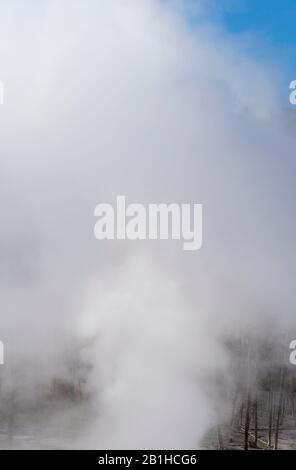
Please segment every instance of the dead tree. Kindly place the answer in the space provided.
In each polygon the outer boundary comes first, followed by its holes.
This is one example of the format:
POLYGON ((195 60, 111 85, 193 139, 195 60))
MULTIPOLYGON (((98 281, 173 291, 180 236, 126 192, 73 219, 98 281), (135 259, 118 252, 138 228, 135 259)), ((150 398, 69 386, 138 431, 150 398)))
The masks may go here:
POLYGON ((283 391, 284 383, 285 373, 284 369, 281 369, 280 374, 280 393, 277 411, 276 416, 275 428, 274 443, 274 450, 278 450, 278 447, 279 429, 282 415, 283 411, 283 399, 284 395, 283 391))
POLYGON ((268 444, 267 442, 268 447, 271 447, 272 445, 272 437, 273 419, 274 410, 273 403, 274 399, 273 394, 273 389, 272 391, 273 385, 273 376, 271 371, 270 378, 270 384, 268 402, 268 444))
POLYGON ((268 444, 267 442, 268 447, 271 447, 272 445, 272 435, 273 417, 273 411, 272 407, 270 407, 269 414, 268 432, 268 444))
POLYGON ((244 450, 248 450, 249 448, 249 437, 250 419, 250 401, 249 394, 248 392, 246 407, 245 419, 244 428, 244 450))
POLYGON ((257 396, 256 396, 254 404, 253 412, 254 418, 254 443, 255 447, 257 447, 258 433, 258 405, 257 396))

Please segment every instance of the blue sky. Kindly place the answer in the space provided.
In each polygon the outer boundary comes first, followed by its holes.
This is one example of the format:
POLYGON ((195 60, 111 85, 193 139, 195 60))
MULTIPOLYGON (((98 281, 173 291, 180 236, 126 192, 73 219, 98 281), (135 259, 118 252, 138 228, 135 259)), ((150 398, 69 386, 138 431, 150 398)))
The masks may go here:
POLYGON ((296 80, 296 0, 204 0, 206 8, 204 18, 194 14, 196 5, 198 5, 197 0, 180 0, 186 2, 190 2, 189 16, 191 25, 205 21, 215 22, 219 25, 223 24, 224 28, 234 37, 238 35, 245 38, 244 44, 248 45, 250 54, 257 58, 258 61, 274 64, 279 73, 277 77, 282 77, 282 87, 281 94, 285 103, 289 106, 289 98, 290 92, 289 85, 292 80, 296 80))
POLYGON ((232 33, 254 33, 259 41, 258 48, 258 52, 262 54, 267 53, 271 59, 282 62, 287 78, 296 79, 296 0, 222 0, 222 5, 224 2, 225 8, 218 13, 222 15, 226 28, 232 33))
MULTIPOLYGON (((207 12, 204 19, 216 22, 223 25, 228 32, 234 35, 238 34, 246 37, 250 45, 250 52, 260 60, 266 62, 270 61, 276 64, 280 70, 284 78, 284 82, 288 85, 291 81, 296 79, 296 0, 204 0, 207 12)), ((193 26, 196 21, 201 22, 200 17, 193 14, 190 21, 193 26)), ((197 5, 197 0, 183 0, 184 2, 188 1, 192 7, 191 12, 194 12, 194 5, 197 5)))

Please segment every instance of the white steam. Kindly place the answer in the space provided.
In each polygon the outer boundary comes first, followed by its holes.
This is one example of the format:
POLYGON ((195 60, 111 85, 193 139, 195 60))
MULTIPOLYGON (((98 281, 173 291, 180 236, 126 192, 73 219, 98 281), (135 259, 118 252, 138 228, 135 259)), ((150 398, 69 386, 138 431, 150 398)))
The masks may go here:
MULTIPOLYGON (((0 205, 2 219, 0 237, 0 332, 7 349, 7 367, 26 364, 26 380, 32 385, 52 380, 69 344, 94 339, 82 354, 92 364, 88 385, 97 415, 76 445, 100 448, 196 447, 215 417, 214 400, 208 388, 210 378, 216 371, 227 372, 227 357, 219 341, 222 337, 255 324, 257 328, 280 317, 282 324, 293 325, 292 314, 294 307, 293 284, 295 265, 293 245, 295 196, 292 139, 284 130, 285 115, 278 110, 277 83, 270 82, 271 68, 262 67, 236 42, 224 32, 209 25, 190 28, 182 14, 179 3, 153 0, 4 1, 0 5, 0 78, 5 84, 5 103, 0 109, 0 205), (117 194, 125 194, 129 202, 194 202, 204 204, 204 245, 200 252, 184 253, 179 242, 98 242, 93 235, 95 205, 101 202, 114 202, 117 194)), ((207 2, 200 2, 203 12, 207 2)))

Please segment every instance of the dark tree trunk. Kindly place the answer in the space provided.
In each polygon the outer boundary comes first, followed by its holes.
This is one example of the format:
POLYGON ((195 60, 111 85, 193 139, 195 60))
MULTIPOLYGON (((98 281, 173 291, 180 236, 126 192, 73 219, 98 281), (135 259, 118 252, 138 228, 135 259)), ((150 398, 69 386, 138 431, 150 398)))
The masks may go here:
POLYGON ((276 415, 275 431, 274 444, 274 450, 278 450, 279 426, 280 427, 281 420, 283 409, 283 402, 284 396, 283 391, 285 376, 285 371, 283 368, 280 373, 280 394, 277 412, 276 415))
POLYGON ((258 406, 257 397, 256 397, 254 405, 254 443, 255 447, 257 447, 258 433, 258 406))
POLYGON ((250 404, 249 395, 248 395, 246 407, 245 419, 244 430, 244 450, 249 450, 249 437, 250 419, 250 404))

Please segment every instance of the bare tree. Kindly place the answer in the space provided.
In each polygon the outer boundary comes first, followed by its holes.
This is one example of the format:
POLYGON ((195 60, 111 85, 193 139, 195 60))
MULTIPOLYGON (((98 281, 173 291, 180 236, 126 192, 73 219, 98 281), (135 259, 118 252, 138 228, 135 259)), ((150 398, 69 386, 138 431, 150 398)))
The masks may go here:
POLYGON ((246 411, 245 415, 244 432, 244 450, 248 450, 249 448, 249 437, 250 419, 250 403, 249 392, 247 396, 246 411))
POLYGON ((276 415, 275 429, 274 444, 274 450, 278 450, 279 426, 280 427, 281 418, 283 411, 283 405, 284 389, 283 391, 285 375, 285 370, 282 368, 280 372, 280 393, 278 405, 276 415))
POLYGON ((255 447, 257 447, 258 433, 258 407, 257 394, 255 399, 253 411, 254 419, 254 443, 255 447))

